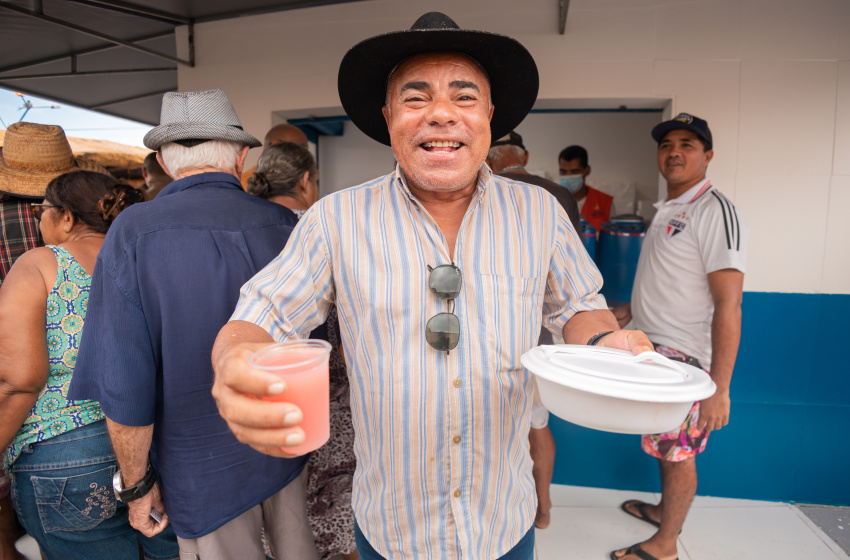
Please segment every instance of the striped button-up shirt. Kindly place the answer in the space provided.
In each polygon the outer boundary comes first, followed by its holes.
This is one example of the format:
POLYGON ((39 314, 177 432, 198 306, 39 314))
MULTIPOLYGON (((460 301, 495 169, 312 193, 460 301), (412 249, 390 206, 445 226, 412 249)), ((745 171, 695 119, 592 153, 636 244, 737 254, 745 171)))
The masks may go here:
POLYGON ((351 384, 357 470, 354 479, 353 502, 355 516, 365 536, 378 552, 387 558, 492 559, 507 553, 530 529, 537 507, 528 440, 533 385, 530 373, 521 366, 520 355, 535 346, 542 326, 559 333, 574 313, 605 308, 600 277, 562 207, 544 189, 494 176, 482 165, 475 194, 461 223, 453 256, 435 220, 408 189, 400 171, 323 198, 302 218, 282 253, 242 288, 241 298, 232 319, 256 323, 278 340, 304 336, 324 321, 330 304, 336 303, 351 384), (452 303, 439 299, 428 290, 429 268, 453 262, 463 273, 463 286, 453 308, 460 321, 460 342, 450 353, 433 349, 426 341, 425 326, 430 316, 450 310, 452 303))

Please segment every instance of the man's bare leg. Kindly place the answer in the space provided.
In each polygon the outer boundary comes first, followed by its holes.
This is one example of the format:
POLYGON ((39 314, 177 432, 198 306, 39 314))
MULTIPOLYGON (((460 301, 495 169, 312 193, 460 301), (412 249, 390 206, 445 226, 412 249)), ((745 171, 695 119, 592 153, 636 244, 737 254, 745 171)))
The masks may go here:
MULTIPOLYGON (((648 506, 645 510, 652 519, 660 520, 661 526, 655 534, 649 539, 639 544, 643 550, 661 560, 671 560, 677 557, 677 540, 697 489, 697 475, 695 457, 679 462, 659 461, 662 483, 662 496, 661 503, 656 506, 648 506)), ((623 549, 616 552, 617 558, 624 558, 628 560, 638 560, 636 556, 624 554, 627 549, 623 549)))
POLYGON ((533 469, 532 473, 534 478, 538 502, 535 524, 537 528, 543 529, 549 526, 551 505, 550 494, 550 486, 553 474, 556 448, 554 438, 549 427, 545 426, 539 429, 531 428, 529 433, 530 453, 533 463, 533 469))

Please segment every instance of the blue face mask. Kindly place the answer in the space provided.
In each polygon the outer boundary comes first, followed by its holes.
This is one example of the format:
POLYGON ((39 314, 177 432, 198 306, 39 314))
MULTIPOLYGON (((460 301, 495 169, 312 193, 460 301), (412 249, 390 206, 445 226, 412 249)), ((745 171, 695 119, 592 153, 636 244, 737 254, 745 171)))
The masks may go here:
POLYGON ((577 193, 584 185, 584 179, 583 175, 577 174, 579 175, 565 175, 560 177, 560 184, 565 188, 572 194, 577 193))

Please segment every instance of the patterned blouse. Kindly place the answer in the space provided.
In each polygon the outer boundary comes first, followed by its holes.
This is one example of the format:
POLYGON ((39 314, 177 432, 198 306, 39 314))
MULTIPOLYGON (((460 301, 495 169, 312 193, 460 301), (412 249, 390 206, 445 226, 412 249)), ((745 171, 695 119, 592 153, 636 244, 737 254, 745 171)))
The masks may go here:
POLYGON ((80 401, 67 400, 67 396, 76 359, 89 297, 91 277, 79 263, 63 248, 56 246, 48 246, 55 254, 57 261, 57 279, 47 299, 46 316, 46 337, 50 370, 46 385, 42 390, 32 411, 3 455, 3 469, 7 470, 21 453, 25 445, 43 441, 71 430, 102 420, 104 416, 98 403, 90 400, 80 401))

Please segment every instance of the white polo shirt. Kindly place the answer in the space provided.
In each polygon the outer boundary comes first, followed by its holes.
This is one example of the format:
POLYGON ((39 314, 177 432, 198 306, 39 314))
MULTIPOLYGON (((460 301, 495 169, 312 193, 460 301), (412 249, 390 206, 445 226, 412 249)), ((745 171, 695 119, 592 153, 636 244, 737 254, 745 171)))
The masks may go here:
POLYGON ((714 306, 709 287, 707 275, 715 271, 730 268, 745 272, 748 238, 748 227, 746 221, 731 202, 705 179, 677 198, 656 203, 657 212, 648 229, 640 255, 632 293, 631 306, 635 327, 645 332, 653 342, 674 348, 698 359, 703 367, 710 370, 712 353, 711 340, 711 328, 714 306))

